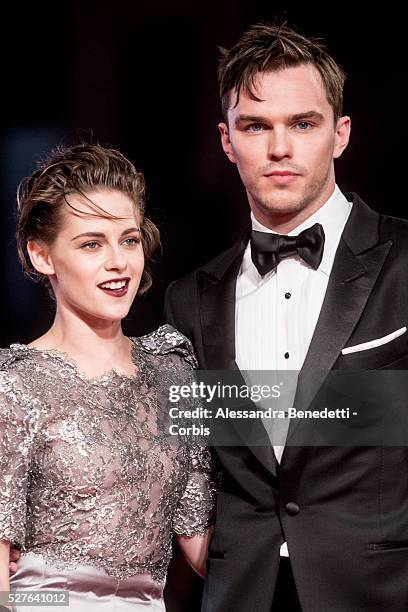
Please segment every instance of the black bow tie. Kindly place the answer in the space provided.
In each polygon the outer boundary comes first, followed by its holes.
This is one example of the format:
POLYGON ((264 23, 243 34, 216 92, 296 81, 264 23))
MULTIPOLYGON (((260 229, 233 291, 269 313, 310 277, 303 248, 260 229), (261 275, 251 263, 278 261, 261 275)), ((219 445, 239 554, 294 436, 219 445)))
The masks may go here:
POLYGON ((275 268, 281 260, 297 254, 310 266, 314 269, 318 268, 322 259, 325 239, 323 227, 317 223, 303 231, 297 236, 290 236, 257 231, 253 230, 251 234, 251 254, 252 260, 260 275, 263 276, 275 268))

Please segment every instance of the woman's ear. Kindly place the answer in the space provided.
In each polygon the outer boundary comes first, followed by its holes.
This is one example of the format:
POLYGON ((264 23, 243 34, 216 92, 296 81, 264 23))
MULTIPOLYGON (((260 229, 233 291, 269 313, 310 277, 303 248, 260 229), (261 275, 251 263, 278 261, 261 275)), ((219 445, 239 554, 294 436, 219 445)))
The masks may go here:
POLYGON ((49 276, 55 274, 55 270, 53 264, 51 254, 48 246, 43 241, 29 240, 27 243, 27 250, 32 264, 36 270, 42 274, 49 276))

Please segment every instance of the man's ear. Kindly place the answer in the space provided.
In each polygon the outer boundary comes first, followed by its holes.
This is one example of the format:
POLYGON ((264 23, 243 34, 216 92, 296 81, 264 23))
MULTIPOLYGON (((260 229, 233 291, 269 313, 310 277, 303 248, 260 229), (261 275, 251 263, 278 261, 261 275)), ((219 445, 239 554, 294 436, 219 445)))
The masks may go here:
POLYGON ((237 163, 236 162, 229 136, 229 130, 227 124, 223 122, 218 124, 218 128, 220 133, 222 147, 229 160, 233 163, 237 163))
POLYGON ((349 116, 344 116, 339 118, 336 125, 335 136, 335 142, 333 156, 335 159, 340 157, 343 152, 347 146, 349 141, 351 128, 351 120, 349 116))
POLYGON ((31 262, 35 269, 42 274, 49 276, 55 274, 55 270, 53 264, 51 255, 48 246, 42 241, 32 240, 27 241, 27 249, 31 262))

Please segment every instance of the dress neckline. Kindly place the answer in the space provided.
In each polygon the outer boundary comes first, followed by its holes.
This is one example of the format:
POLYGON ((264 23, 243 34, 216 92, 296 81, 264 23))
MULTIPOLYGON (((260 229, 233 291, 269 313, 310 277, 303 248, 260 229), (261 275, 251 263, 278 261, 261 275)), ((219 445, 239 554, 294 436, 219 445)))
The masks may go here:
POLYGON ((27 355, 32 354, 40 355, 48 359, 50 357, 60 361, 70 368, 77 377, 85 383, 90 384, 97 384, 114 379, 120 379, 131 382, 136 381, 140 376, 142 366, 141 364, 140 353, 137 349, 137 345, 136 338, 132 337, 127 337, 131 342, 131 358, 132 362, 135 366, 136 371, 131 375, 119 373, 113 368, 97 376, 91 377, 85 375, 79 368, 74 359, 70 357, 67 353, 56 349, 43 349, 22 343, 14 343, 10 345, 10 350, 16 351, 21 351, 27 355))

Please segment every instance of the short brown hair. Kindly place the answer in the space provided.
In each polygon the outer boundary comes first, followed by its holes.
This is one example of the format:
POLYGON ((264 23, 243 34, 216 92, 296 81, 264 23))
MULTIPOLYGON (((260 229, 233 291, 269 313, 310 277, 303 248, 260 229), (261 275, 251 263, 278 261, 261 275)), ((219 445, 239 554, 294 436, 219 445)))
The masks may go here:
MULTIPOLYGON (((41 274, 32 266, 27 250, 27 241, 37 239, 51 245, 55 239, 59 228, 61 209, 64 203, 76 210, 66 199, 71 194, 78 194, 86 197, 90 192, 102 188, 119 191, 128 196, 140 214, 141 220, 141 236, 145 259, 147 263, 159 244, 159 230, 145 215, 145 184, 144 177, 124 155, 117 150, 96 144, 81 143, 71 146, 61 146, 52 151, 31 176, 26 177, 19 185, 17 195, 17 222, 16 237, 19 258, 26 274, 34 280, 40 280, 50 289, 49 278, 41 274)), ((143 293, 151 286, 152 282, 149 270, 146 264, 138 293, 143 293)), ((118 218, 104 210, 95 203, 89 200, 96 213, 83 213, 92 216, 118 218)))
POLYGON ((343 88, 346 76, 343 70, 327 52, 325 46, 319 38, 308 38, 283 25, 278 26, 266 23, 258 23, 249 28, 230 49, 219 48, 222 56, 219 63, 218 76, 223 115, 226 120, 230 101, 230 93, 233 89, 237 95, 237 104, 241 90, 245 90, 254 99, 260 101, 253 92, 255 76, 260 72, 271 72, 304 64, 313 65, 319 72, 325 88, 327 99, 333 110, 335 122, 342 114, 343 98, 343 88))

